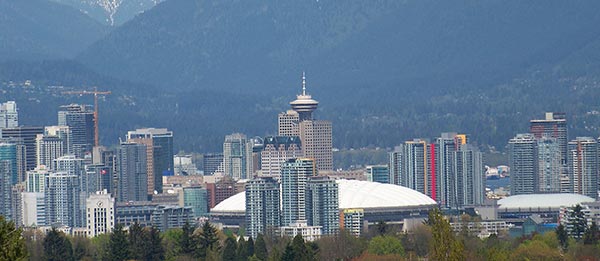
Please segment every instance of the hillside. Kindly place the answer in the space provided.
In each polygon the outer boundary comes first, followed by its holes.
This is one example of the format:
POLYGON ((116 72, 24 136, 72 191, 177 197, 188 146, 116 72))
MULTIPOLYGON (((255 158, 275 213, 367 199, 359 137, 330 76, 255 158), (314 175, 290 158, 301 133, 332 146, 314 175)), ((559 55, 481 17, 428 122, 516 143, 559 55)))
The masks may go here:
POLYGON ((78 11, 72 8, 43 0, 28 0, 24 1, 0 0, 0 61, 15 60, 21 59, 36 60, 51 58, 71 58, 92 43, 103 37, 107 32, 106 28, 78 11))

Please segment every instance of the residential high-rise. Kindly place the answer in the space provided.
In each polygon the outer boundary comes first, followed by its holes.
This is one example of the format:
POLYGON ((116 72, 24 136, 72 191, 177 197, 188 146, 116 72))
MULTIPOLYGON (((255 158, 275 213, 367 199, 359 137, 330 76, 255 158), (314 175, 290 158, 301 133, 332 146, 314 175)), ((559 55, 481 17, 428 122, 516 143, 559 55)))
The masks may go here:
POLYGON ((66 154, 67 149, 64 147, 64 143, 62 139, 56 136, 47 136, 43 134, 38 134, 36 138, 36 158, 37 166, 43 165, 48 167, 51 169, 56 169, 54 160, 66 154))
POLYGON ((395 146, 393 151, 389 153, 389 164, 390 180, 391 184, 400 185, 404 184, 405 180, 403 180, 403 168, 404 168, 403 164, 404 146, 400 145, 401 146, 395 146))
POLYGON ((223 158, 224 158, 222 153, 209 153, 203 155, 203 169, 204 175, 213 175, 223 164, 223 158))
POLYGON ((94 144, 95 129, 94 128, 94 114, 93 110, 89 109, 87 105, 73 104, 61 106, 62 110, 58 112, 58 125, 63 126, 68 126, 71 130, 72 139, 71 142, 73 149, 72 153, 82 158, 87 153, 92 152, 94 144))
POLYGON ((431 197, 443 206, 448 207, 456 207, 455 199, 457 198, 455 193, 457 189, 455 179, 456 175, 454 172, 455 161, 454 154, 458 149, 461 144, 466 143, 466 139, 459 138, 458 133, 442 133, 440 137, 436 139, 435 144, 430 144, 430 156, 431 162, 429 171, 433 181, 434 178, 436 182, 432 182, 435 186, 431 197))
POLYGON ((117 178, 116 197, 118 202, 139 201, 144 201, 148 200, 147 163, 147 149, 146 145, 137 143, 121 143, 117 151, 117 178))
POLYGON ((301 157, 302 154, 300 138, 296 136, 270 136, 264 138, 264 147, 261 153, 261 175, 263 176, 280 177, 281 173, 281 164, 289 159, 301 157))
POLYGON ((87 237, 94 237, 98 235, 111 233, 115 225, 115 199, 106 190, 102 190, 90 195, 86 200, 86 213, 87 237))
POLYGON ((348 231, 351 234, 358 237, 362 234, 365 225, 364 222, 364 209, 343 209, 341 216, 340 224, 344 230, 348 231))
POLYGON ((428 161, 429 157, 428 152, 428 146, 427 141, 420 139, 414 139, 413 141, 407 141, 401 145, 403 151, 402 154, 402 170, 400 179, 401 185, 418 191, 431 197, 430 190, 430 182, 428 161))
POLYGON ((306 79, 303 73, 302 80, 302 93, 298 95, 296 100, 290 102, 292 110, 279 114, 278 119, 278 131, 280 136, 299 136, 302 144, 303 157, 314 158, 318 170, 329 170, 333 169, 332 134, 332 126, 330 121, 314 120, 312 113, 318 106, 318 102, 306 93, 306 79))
MULTIPOLYGON (((24 166, 23 170, 25 171, 34 169, 37 167, 36 150, 36 139, 38 134, 43 134, 44 132, 43 127, 36 127, 22 126, 20 127, 8 128, 2 129, 1 133, 3 139, 7 139, 11 143, 15 143, 18 147, 23 145, 24 151, 18 152, 19 155, 18 158, 24 158, 24 165, 21 163, 19 164, 24 166)), ((23 171, 22 175, 26 175, 23 171)))
POLYGON ((26 186, 26 191, 29 192, 39 192, 43 193, 45 189, 47 180, 47 176, 52 172, 48 169, 48 167, 41 165, 43 166, 39 166, 35 169, 30 171, 27 171, 26 186))
POLYGON ((291 159, 283 163, 281 172, 282 200, 282 226, 288 226, 300 220, 306 220, 306 186, 309 177, 316 176, 316 168, 314 159, 304 158, 299 158, 297 159, 291 159))
POLYGON ((63 142, 64 153, 62 154, 73 154, 72 143, 72 133, 71 129, 67 126, 48 126, 44 127, 44 136, 49 136, 56 137, 60 138, 63 142))
POLYGON ((75 175, 71 175, 66 172, 56 172, 48 174, 44 196, 44 200, 46 219, 46 224, 51 225, 59 224, 71 227, 84 227, 84 219, 82 216, 80 196, 80 185, 79 177, 75 175))
POLYGON ((322 235, 334 235, 338 233, 340 228, 339 203, 339 190, 338 185, 335 181, 326 176, 317 176, 308 178, 306 190, 306 215, 308 225, 315 226, 322 226, 322 235))
POLYGON ((236 190, 235 185, 237 183, 230 178, 225 178, 214 183, 206 183, 206 187, 208 192, 209 200, 209 208, 214 208, 218 204, 228 198, 236 194, 236 190))
POLYGON ((13 213, 11 212, 12 194, 12 186, 16 184, 18 180, 17 173, 16 149, 16 145, 12 144, 4 143, 0 143, 0 215, 7 217, 11 217, 13 213))
POLYGON ((367 181, 374 182, 384 183, 388 184, 391 183, 390 180, 390 174, 388 165, 369 165, 365 167, 367 168, 365 173, 367 178, 367 181))
POLYGON ((577 137, 576 139, 568 143, 568 162, 570 177, 570 182, 572 186, 572 192, 575 193, 584 195, 598 199, 598 186, 599 164, 598 142, 594 138, 588 137, 577 137))
POLYGON ((454 152, 454 176, 453 180, 455 191, 449 193, 455 197, 454 199, 450 201, 449 207, 463 208, 465 206, 470 206, 481 205, 484 203, 485 191, 485 175, 483 170, 482 153, 475 147, 468 144, 460 145, 458 150, 454 152))
POLYGON ((173 132, 168 130, 165 128, 146 128, 127 132, 127 142, 141 143, 147 146, 148 188, 148 194, 153 195, 155 190, 158 193, 162 193, 162 179, 163 175, 172 176, 174 171, 173 150, 173 132))
POLYGON ((567 126, 567 122, 565 113, 547 112, 544 119, 538 119, 530 121, 530 132, 538 139, 543 137, 554 138, 557 140, 559 148, 561 155, 560 154, 562 164, 566 164, 567 156, 567 145, 568 139, 567 126))
POLYGON ((264 234, 270 229, 274 229, 280 226, 280 192, 279 183, 274 179, 270 177, 260 177, 248 181, 245 186, 246 202, 246 212, 245 216, 246 222, 246 235, 256 239, 259 234, 264 234))
POLYGON ((517 134, 517 136, 509 140, 509 164, 511 168, 511 176, 510 181, 511 191, 511 195, 528 194, 532 194, 537 192, 538 184, 538 169, 539 165, 537 163, 538 156, 537 141, 533 134, 517 134))
POLYGON ((252 176, 253 167, 252 152, 253 144, 251 140, 247 139, 246 135, 238 133, 234 133, 234 134, 226 136, 223 145, 223 152, 224 174, 234 179, 234 180, 251 178, 252 176))
POLYGON ((538 166, 538 192, 543 193, 561 193, 561 186, 560 182, 562 166, 561 153, 557 138, 543 137, 538 139, 537 138, 538 160, 537 158, 538 166))
POLYGON ((17 106, 15 101, 8 101, 0 104, 0 129, 5 128, 13 128, 18 127, 18 111, 17 106))

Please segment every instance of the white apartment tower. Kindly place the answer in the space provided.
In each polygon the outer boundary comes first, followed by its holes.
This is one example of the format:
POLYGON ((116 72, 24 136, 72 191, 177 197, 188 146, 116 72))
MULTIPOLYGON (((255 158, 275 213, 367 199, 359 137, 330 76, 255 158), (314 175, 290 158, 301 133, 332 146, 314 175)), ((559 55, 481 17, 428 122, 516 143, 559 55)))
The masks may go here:
POLYGON ((0 104, 0 129, 3 128, 14 128, 18 127, 18 113, 17 106, 15 101, 8 101, 0 104))
POLYGON ((89 196, 86 201, 86 213, 87 235, 89 237, 94 237, 98 235, 111 233, 115 225, 115 200, 107 190, 103 190, 89 196))

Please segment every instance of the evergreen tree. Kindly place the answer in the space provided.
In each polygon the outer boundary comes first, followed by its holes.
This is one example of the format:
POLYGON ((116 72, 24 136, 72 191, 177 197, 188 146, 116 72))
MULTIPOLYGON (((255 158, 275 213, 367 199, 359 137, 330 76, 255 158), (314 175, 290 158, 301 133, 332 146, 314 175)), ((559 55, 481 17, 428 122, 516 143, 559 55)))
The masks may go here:
POLYGON ((377 230, 379 234, 380 235, 384 235, 386 234, 388 229, 387 227, 387 223, 384 221, 380 220, 377 224, 377 230))
POLYGON ((237 260, 236 252, 236 248, 237 248, 235 240, 231 237, 227 237, 223 251, 221 260, 226 261, 233 261, 237 260))
POLYGON ((22 235, 22 229, 17 229, 12 221, 8 221, 2 216, 0 216, 0 260, 25 260, 27 257, 27 251, 26 247, 25 240, 22 235))
POLYGON ((560 224, 556 229, 556 235, 560 245, 563 251, 566 251, 568 248, 568 236, 567 232, 562 224, 560 224))
POLYGON ((301 260, 296 258, 295 252, 291 244, 288 244, 286 247, 284 252, 282 256, 281 257, 281 261, 292 261, 301 260))
POLYGON ((72 244, 71 243, 64 233, 60 232, 53 227, 48 233, 44 239, 43 245, 44 247, 44 260, 51 261, 70 261, 75 260, 73 254, 72 244))
POLYGON ((584 244, 589 245, 595 245, 598 243, 598 239, 599 233, 597 224, 594 222, 592 222, 592 225, 588 228, 586 230, 583 237, 584 241, 584 244))
POLYGON ((452 261, 465 259, 464 252, 464 245, 458 240, 457 240, 448 221, 443 216, 440 210, 436 208, 430 211, 427 223, 431 226, 433 240, 430 252, 430 258, 433 260, 448 260, 452 261))
POLYGON ((291 246, 292 246, 293 253, 294 257, 298 260, 313 260, 314 258, 313 254, 312 253, 307 247, 303 238, 299 233, 298 235, 297 235, 293 238, 291 246))
POLYGON ((196 248, 196 252, 195 257, 205 259, 208 251, 215 251, 218 246, 218 242, 217 229, 208 222, 210 221, 206 221, 202 226, 202 230, 198 238, 198 247, 196 248))
POLYGON ((188 222, 186 220, 186 222, 182 228, 182 232, 183 232, 179 241, 179 246, 181 250, 180 254, 187 255, 191 255, 194 253, 195 247, 195 242, 194 244, 195 239, 194 236, 195 226, 193 226, 188 222))
POLYGON ((106 259, 113 261, 120 261, 129 259, 129 246, 127 238, 127 233, 123 229, 123 224, 117 224, 117 225, 111 234, 109 239, 108 252, 107 254, 108 258, 106 259))
POLYGON ((571 213, 570 222, 572 229, 570 234, 578 241, 582 238, 587 226, 585 216, 582 210, 582 209, 581 205, 577 204, 573 209, 571 213))
POLYGON ((264 238, 265 237, 261 234, 258 234, 256 242, 254 246, 254 250, 256 257, 260 259, 261 260, 267 260, 267 259, 269 255, 267 250, 266 245, 264 238))
POLYGON ((146 244, 147 248, 145 249, 145 253, 144 260, 148 260, 157 261, 165 259, 165 250, 162 244, 162 240, 160 232, 156 227, 150 227, 145 229, 144 237, 146 244))
POLYGON ((134 223, 134 224, 130 226, 129 231, 128 239, 129 245, 129 258, 137 260, 141 260, 145 255, 146 246, 146 242, 144 233, 145 233, 144 229, 138 223, 134 223))
POLYGON ((237 243, 237 247, 236 251, 237 259, 241 261, 246 261, 249 255, 248 256, 247 247, 247 243, 244 238, 243 236, 240 236, 238 241, 237 243))
POLYGON ((254 255, 254 241, 252 237, 249 237, 249 239, 246 243, 246 252, 249 257, 254 255))

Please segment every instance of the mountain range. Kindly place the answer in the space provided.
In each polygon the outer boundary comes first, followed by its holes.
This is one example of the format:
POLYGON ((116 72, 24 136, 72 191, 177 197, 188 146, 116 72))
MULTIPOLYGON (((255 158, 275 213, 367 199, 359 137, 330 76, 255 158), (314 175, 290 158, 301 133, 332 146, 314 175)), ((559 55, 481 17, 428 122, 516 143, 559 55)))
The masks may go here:
MULTIPOLYGON (((390 147, 412 137, 433 137, 444 131, 465 132, 472 135, 472 141, 483 147, 500 150, 515 133, 527 131, 528 119, 541 117, 544 111, 563 111, 568 113, 571 135, 600 135, 600 105, 592 97, 600 97, 600 63, 600 2, 592 1, 569 2, 552 0, 541 2, 508 0, 468 1, 414 0, 396 1, 388 0, 339 2, 331 0, 307 1, 167 0, 150 9, 126 12, 134 15, 111 26, 97 22, 91 11, 78 12, 71 7, 88 2, 60 0, 63 5, 38 0, 40 4, 27 7, 36 10, 51 10, 58 7, 72 16, 46 14, 62 24, 71 24, 66 17, 81 19, 71 36, 79 36, 83 24, 93 29, 82 32, 76 48, 36 47, 21 48, 15 42, 45 43, 54 38, 41 34, 26 34, 33 30, 48 29, 54 35, 66 30, 66 26, 27 26, 26 11, 4 13, 4 20, 13 24, 0 23, 0 35, 9 36, 0 44, 9 44, 6 62, 0 65, 1 80, 36 80, 42 84, 96 85, 114 91, 116 95, 107 98, 106 115, 117 118, 107 126, 110 141, 137 124, 144 124, 171 128, 177 133, 180 148, 187 150, 218 151, 224 135, 237 130, 252 135, 275 134, 277 113, 288 108, 288 104, 300 90, 300 74, 307 71, 309 92, 321 103, 316 117, 333 121, 335 146, 341 148, 372 146, 390 147), (34 64, 18 61, 16 53, 46 61, 34 64), (56 57, 63 58, 76 57, 71 60, 45 60, 56 57), (138 117, 138 123, 129 120, 138 117)), ((24 11, 24 3, 0 0, 0 6, 24 11)), ((91 3, 120 3, 124 6, 125 1, 95 1, 91 3)))
POLYGON ((161 0, 52 0, 52 1, 73 7, 90 16, 90 17, 103 24, 111 26, 118 26, 130 20, 139 14, 149 9, 163 1, 161 0))

